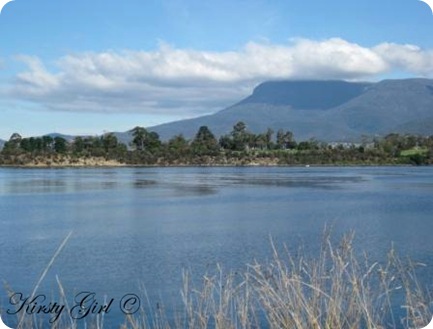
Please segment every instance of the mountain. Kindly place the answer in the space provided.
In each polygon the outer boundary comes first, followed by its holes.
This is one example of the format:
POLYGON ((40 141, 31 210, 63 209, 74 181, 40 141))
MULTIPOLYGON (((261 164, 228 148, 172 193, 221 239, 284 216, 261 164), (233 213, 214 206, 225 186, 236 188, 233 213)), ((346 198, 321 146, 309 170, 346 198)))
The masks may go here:
POLYGON ((6 141, 0 139, 0 150, 2 150, 6 141))
POLYGON ((276 131, 280 129, 293 131, 298 141, 313 138, 325 141, 350 141, 359 140, 362 135, 385 135, 392 132, 433 135, 433 80, 425 79, 406 79, 402 80, 386 80, 375 83, 362 83, 339 81, 273 81, 265 82, 256 87, 251 95, 230 107, 213 114, 192 119, 173 122, 147 128, 160 134, 163 140, 181 133, 188 138, 192 138, 200 126, 207 125, 216 136, 229 133, 236 122, 243 121, 247 124, 248 129, 254 133, 263 132, 269 127, 276 131))
POLYGON ((253 104, 267 104, 277 106, 289 106, 296 109, 311 110, 326 110, 341 105, 357 96, 361 95, 370 84, 366 83, 351 83, 343 81, 269 81, 261 84, 255 88, 252 95, 241 101, 236 105, 253 104))

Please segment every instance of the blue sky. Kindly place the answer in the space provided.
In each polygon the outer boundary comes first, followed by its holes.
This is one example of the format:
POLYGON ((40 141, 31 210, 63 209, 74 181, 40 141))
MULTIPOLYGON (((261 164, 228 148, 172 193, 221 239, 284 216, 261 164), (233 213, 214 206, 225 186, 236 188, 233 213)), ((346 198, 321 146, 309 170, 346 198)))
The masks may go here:
POLYGON ((124 131, 138 125, 148 127, 159 123, 211 113, 230 105, 248 95, 259 82, 271 79, 335 79, 375 81, 386 78, 433 77, 433 14, 426 4, 417 0, 393 1, 368 0, 362 1, 238 0, 199 1, 193 0, 127 0, 119 1, 85 0, 65 1, 43 0, 16 0, 7 4, 0 15, 0 138, 7 139, 14 131, 26 136, 57 132, 72 134, 100 134, 106 131, 124 131))

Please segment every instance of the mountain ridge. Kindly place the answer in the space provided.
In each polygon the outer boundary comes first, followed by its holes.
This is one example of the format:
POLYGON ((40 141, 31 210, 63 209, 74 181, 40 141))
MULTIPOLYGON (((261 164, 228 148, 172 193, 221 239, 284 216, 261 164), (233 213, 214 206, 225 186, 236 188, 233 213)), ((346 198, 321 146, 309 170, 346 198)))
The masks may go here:
POLYGON ((294 80, 268 81, 257 86, 251 95, 237 103, 213 114, 192 119, 182 120, 151 127, 148 129, 158 133, 164 140, 176 134, 182 134, 188 138, 192 138, 200 125, 207 125, 217 136, 228 133, 236 122, 244 121, 252 132, 258 133, 270 128, 276 131, 280 129, 292 131, 299 140, 314 138, 325 141, 359 141, 363 135, 374 136, 392 133, 406 133, 433 134, 433 131, 429 132, 430 124, 426 125, 425 120, 433 123, 433 80, 420 78, 406 79, 384 80, 376 83, 360 82, 350 82, 335 80, 322 81, 318 80, 298 81, 294 80))

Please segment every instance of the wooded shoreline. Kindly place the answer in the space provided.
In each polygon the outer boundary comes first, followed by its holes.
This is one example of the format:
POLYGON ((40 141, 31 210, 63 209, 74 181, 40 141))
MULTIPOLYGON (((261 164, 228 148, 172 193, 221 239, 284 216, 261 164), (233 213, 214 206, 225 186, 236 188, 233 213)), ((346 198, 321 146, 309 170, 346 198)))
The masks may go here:
MULTIPOLYGON (((131 164, 116 162, 111 160, 99 159, 101 160, 93 159, 90 161, 84 161, 76 163, 71 163, 63 161, 56 163, 52 163, 48 164, 44 163, 8 164, 0 164, 0 168, 17 168, 40 169, 51 169, 86 168, 177 168, 214 167, 282 167, 305 168, 314 167, 368 167, 406 167, 417 165, 412 163, 345 163, 323 164, 279 164, 274 161, 256 161, 248 163, 231 162, 221 163, 194 163, 146 164, 131 164)), ((423 164, 423 166, 432 166, 433 164, 423 164)))
POLYGON ((161 141, 155 132, 150 132, 140 126, 131 130, 132 141, 127 145, 119 141, 113 133, 95 137, 78 137, 69 141, 59 136, 54 137, 50 136, 23 138, 17 133, 13 134, 0 153, 0 166, 25 167, 106 167, 141 166, 157 167, 192 166, 303 166, 307 165, 322 166, 366 166, 389 165, 433 165, 433 136, 426 136, 389 134, 384 137, 364 138, 360 143, 326 143, 313 139, 297 142, 290 131, 279 130, 274 138, 271 128, 261 134, 250 133, 243 122, 238 122, 230 133, 217 139, 207 126, 200 127, 194 138, 189 140, 178 134, 167 141, 161 141))

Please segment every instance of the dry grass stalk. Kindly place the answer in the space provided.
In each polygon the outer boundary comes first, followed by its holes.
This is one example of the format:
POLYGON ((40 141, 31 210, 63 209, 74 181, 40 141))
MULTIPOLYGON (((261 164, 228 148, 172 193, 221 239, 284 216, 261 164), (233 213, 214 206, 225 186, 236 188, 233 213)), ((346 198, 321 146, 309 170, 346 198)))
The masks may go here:
MULTIPOLYGON (((323 329, 341 329, 420 328, 426 326, 432 318, 432 296, 421 285, 416 276, 417 268, 423 265, 409 261, 402 262, 392 247, 384 264, 369 261, 367 255, 360 255, 353 251, 353 234, 346 235, 337 247, 333 245, 329 233, 325 233, 318 258, 295 257, 285 248, 281 254, 272 242, 273 258, 268 264, 255 263, 248 266, 244 274, 225 273, 219 265, 213 275, 204 275, 199 286, 195 286, 189 272, 183 271, 183 286, 181 290, 182 308, 175 316, 167 315, 164 306, 159 303, 152 303, 147 297, 147 306, 142 308, 140 313, 133 316, 127 316, 124 325, 120 328, 145 329, 149 328, 158 329, 254 329, 259 328, 282 329, 302 329, 306 328, 323 329), (396 306, 402 308, 403 312, 395 312, 396 306)), ((19 329, 46 328, 37 318, 22 314, 19 319, 19 329)), ((63 318, 50 326, 55 329, 75 329, 79 327, 74 319, 63 318)), ((99 317, 86 328, 102 329, 104 325, 104 317, 99 317)), ((55 258, 63 247, 63 243, 44 272, 33 292, 34 295, 39 285, 55 258)), ((64 290, 57 278, 61 299, 68 306, 64 290)))

